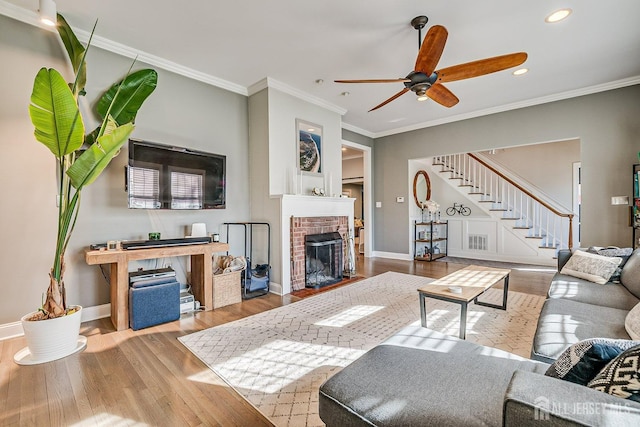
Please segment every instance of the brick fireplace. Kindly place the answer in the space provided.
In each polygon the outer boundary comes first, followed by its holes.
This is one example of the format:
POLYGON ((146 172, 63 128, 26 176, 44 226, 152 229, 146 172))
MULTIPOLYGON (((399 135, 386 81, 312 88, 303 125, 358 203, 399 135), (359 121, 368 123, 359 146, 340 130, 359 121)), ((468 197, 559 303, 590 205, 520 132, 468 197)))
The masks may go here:
POLYGON ((297 290, 305 288, 305 255, 306 251, 305 240, 305 235, 321 234, 325 233, 338 232, 342 236, 343 242, 343 253, 344 253, 346 238, 348 231, 349 216, 323 216, 319 217, 291 217, 290 232, 291 252, 291 290, 297 290))

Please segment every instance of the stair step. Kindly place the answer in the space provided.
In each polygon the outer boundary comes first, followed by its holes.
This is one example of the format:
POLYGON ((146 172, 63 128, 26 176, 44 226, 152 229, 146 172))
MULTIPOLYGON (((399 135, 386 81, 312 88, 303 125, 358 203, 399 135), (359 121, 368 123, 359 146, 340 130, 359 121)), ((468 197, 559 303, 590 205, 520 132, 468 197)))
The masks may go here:
POLYGON ((445 166, 445 164, 441 162, 435 162, 431 164, 434 166, 445 166))
POLYGON ((471 184, 460 184, 462 185, 458 185, 458 187, 473 187, 473 185, 471 184))
POLYGON ((508 211, 508 209, 502 208, 493 208, 488 210, 491 211, 500 212, 500 211, 504 212, 508 211))
POLYGON ((556 244, 552 245, 542 245, 538 247, 541 249, 557 249, 558 247, 558 245, 556 244))
POLYGON ((484 193, 482 192, 470 192, 467 194, 472 195, 484 195, 484 193))
POLYGON ((479 203, 495 203, 495 200, 481 200, 479 201, 477 202, 479 203))
POLYGON ((438 172, 441 173, 449 173, 449 172, 453 173, 455 171, 448 169, 444 169, 438 172))
POLYGON ((448 179, 455 180, 462 180, 465 178, 461 177, 452 177, 448 179))
POLYGON ((525 238, 530 239, 543 239, 547 237, 544 235, 540 236, 525 236, 525 238))
POLYGON ((521 229, 525 230, 527 229, 531 229, 534 227, 530 226, 515 226, 511 228, 516 229, 521 229))
POLYGON ((517 220, 515 221, 522 219, 519 217, 502 217, 499 219, 504 220, 517 220))

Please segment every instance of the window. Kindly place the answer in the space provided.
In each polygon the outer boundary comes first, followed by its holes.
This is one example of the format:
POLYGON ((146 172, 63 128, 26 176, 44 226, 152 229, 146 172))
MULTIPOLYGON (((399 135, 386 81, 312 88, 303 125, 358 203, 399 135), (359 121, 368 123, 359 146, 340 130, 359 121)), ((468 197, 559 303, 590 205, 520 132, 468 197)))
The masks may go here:
POLYGON ((152 209, 157 209, 161 207, 159 189, 159 170, 154 168, 140 167, 136 167, 130 166, 128 176, 129 198, 129 207, 152 209))
POLYGON ((203 206, 203 193, 204 171, 200 170, 194 170, 170 168, 170 173, 171 209, 201 209, 203 206))

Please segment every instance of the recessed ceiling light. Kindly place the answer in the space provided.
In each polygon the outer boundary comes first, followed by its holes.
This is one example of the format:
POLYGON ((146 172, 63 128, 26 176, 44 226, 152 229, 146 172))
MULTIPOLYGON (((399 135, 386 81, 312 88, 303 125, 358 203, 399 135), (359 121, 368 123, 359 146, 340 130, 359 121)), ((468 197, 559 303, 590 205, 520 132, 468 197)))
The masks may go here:
POLYGON ((342 92, 340 95, 345 97, 350 95, 350 92, 342 92))
POLYGON ((321 85, 325 82, 324 81, 323 79, 316 79, 315 82, 316 84, 321 85))
POLYGON ((308 128, 308 131, 311 132, 312 132, 316 130, 313 128, 308 128))
POLYGON ((421 101, 419 102, 425 101, 429 99, 429 97, 425 95, 422 95, 417 97, 417 101, 421 101))
POLYGON ((515 76, 519 76, 525 74, 529 71, 527 68, 522 68, 515 70, 512 74, 515 76))
POLYGON ((572 13, 572 9, 567 8, 565 9, 561 9, 554 12, 549 15, 545 18, 545 22, 550 23, 555 23, 561 21, 565 19, 572 13))

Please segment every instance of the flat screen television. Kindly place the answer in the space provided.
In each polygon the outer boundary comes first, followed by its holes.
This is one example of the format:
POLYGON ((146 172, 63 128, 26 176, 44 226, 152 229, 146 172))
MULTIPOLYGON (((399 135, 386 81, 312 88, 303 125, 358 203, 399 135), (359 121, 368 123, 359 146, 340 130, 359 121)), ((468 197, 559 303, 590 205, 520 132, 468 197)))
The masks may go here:
POLYGON ((134 139, 129 139, 129 156, 125 179, 128 196, 128 207, 136 209, 224 209, 226 205, 226 180, 226 156, 134 139))

